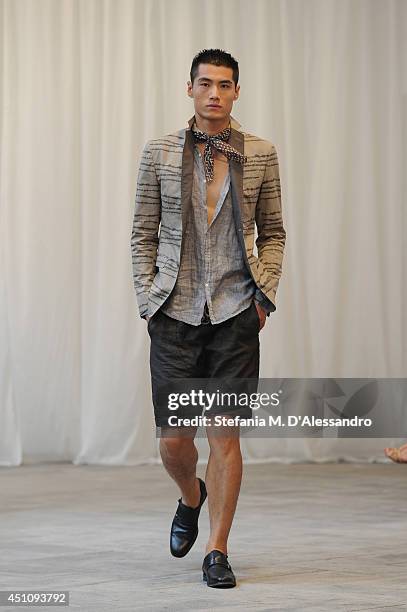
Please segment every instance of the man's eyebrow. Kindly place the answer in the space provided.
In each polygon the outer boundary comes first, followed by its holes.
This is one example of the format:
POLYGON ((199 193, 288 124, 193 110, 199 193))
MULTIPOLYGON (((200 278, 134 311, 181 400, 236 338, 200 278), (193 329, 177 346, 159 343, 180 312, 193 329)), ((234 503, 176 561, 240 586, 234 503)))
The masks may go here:
MULTIPOLYGON (((210 79, 206 77, 200 77, 199 76, 198 81, 205 81, 212 82, 212 79, 210 79)), ((225 80, 220 80, 219 83, 232 83, 232 80, 224 79, 225 80)))

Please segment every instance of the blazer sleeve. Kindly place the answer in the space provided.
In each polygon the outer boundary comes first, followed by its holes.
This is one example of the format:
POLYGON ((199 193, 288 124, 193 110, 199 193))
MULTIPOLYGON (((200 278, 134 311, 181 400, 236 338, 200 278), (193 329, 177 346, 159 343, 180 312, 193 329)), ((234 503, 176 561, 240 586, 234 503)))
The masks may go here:
POLYGON ((282 265, 286 234, 283 224, 279 167, 277 152, 275 146, 270 143, 271 149, 268 158, 256 208, 256 223, 258 235, 256 242, 259 258, 265 279, 264 287, 267 287, 267 296, 269 305, 275 310, 275 296, 282 271, 282 265))
POLYGON ((142 153, 139 169, 137 183, 131 239, 131 243, 133 278, 138 304, 140 317, 144 318, 148 313, 148 296, 150 288, 156 273, 157 250, 159 241, 158 234, 161 217, 161 198, 160 185, 151 151, 151 140, 145 146, 142 153))

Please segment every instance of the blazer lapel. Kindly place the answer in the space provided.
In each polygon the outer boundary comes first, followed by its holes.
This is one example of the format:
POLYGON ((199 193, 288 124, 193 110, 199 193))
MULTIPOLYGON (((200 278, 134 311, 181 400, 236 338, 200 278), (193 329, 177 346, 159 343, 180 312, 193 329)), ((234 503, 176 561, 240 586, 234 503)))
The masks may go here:
MULTIPOLYGON (((236 227, 240 239, 243 240, 242 232, 241 209, 243 198, 243 165, 233 160, 230 160, 230 174, 231 178, 232 200, 233 210, 236 227)), ((238 130, 239 124, 231 118, 231 134, 229 140, 229 144, 241 153, 244 154, 244 134, 238 130)))
POLYGON ((188 211, 191 203, 192 195, 194 161, 193 151, 194 141, 191 129, 187 129, 185 133, 185 139, 182 158, 181 183, 181 198, 182 220, 182 234, 184 234, 186 226, 188 211))

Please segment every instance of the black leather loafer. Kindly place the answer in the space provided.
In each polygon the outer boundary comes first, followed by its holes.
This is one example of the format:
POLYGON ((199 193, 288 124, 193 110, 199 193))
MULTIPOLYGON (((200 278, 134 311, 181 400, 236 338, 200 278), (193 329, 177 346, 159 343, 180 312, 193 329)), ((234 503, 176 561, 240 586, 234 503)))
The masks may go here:
POLYGON ((227 560, 228 556, 216 549, 214 549, 205 556, 202 567, 203 573, 203 580, 207 582, 207 587, 224 588, 231 588, 236 586, 236 580, 231 567, 227 560))
POLYGON ((170 550, 172 555, 176 557, 184 557, 190 550, 195 542, 198 535, 198 520, 201 508, 207 496, 206 487, 204 481, 198 478, 200 486, 201 495, 200 502, 197 508, 192 508, 183 504, 181 497, 178 501, 178 507, 173 520, 170 533, 170 550))

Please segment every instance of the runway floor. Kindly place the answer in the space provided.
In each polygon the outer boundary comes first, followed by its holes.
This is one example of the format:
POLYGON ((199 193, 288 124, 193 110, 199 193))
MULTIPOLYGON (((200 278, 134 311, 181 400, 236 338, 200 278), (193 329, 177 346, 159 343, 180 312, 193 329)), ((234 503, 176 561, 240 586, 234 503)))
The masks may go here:
MULTIPOLYGON (((70 592, 70 607, 65 609, 100 612, 186 610, 277 610, 281 612, 374 611, 406 612, 407 606, 407 465, 385 464, 245 464, 241 492, 229 543, 229 558, 238 581, 236 589, 209 589, 202 580, 201 566, 208 532, 208 514, 206 502, 201 513, 199 537, 190 553, 182 559, 173 558, 169 551, 169 529, 177 504, 178 490, 161 465, 129 467, 77 466, 66 463, 0 468, 1 511, 0 530, 1 551, 0 562, 1 590, 66 590, 70 592)), ((1 607, 0 610, 23 610, 27 607, 1 607)), ((203 476, 205 467, 199 464, 198 475, 203 476)))

